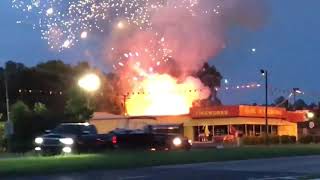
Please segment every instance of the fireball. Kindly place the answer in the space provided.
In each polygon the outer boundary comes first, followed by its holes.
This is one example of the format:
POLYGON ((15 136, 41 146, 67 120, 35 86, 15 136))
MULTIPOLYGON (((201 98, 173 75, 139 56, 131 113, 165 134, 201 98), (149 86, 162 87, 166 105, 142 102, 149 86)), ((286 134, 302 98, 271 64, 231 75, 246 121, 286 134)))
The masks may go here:
POLYGON ((202 83, 198 79, 191 77, 186 78, 183 82, 178 82, 178 80, 166 74, 154 74, 149 76, 144 80, 138 83, 136 88, 132 91, 140 93, 135 93, 131 95, 127 101, 126 105, 127 113, 130 115, 177 115, 188 114, 190 109, 192 105, 195 100, 206 99, 210 94, 210 90, 202 85, 202 83))

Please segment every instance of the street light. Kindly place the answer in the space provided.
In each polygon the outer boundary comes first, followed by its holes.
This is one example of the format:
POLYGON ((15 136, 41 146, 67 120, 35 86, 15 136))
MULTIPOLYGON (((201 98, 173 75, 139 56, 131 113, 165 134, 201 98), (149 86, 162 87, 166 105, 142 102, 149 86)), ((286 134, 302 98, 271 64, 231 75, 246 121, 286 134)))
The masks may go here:
MULTIPOLYGON (((101 85, 101 81, 98 75, 91 73, 90 73, 83 76, 78 80, 78 84, 80 88, 81 88, 87 92, 92 96, 94 92, 98 90, 99 89, 101 85)), ((89 109, 91 105, 90 100, 91 97, 87 97, 87 106, 89 109)))
POLYGON ((307 115, 306 113, 308 120, 309 120, 313 119, 315 116, 314 112, 307 112, 307 115))
POLYGON ((264 76, 265 80, 265 142, 267 146, 268 144, 268 131, 269 133, 268 128, 268 71, 266 70, 261 69, 260 71, 262 76, 264 76))
POLYGON ((90 73, 91 74, 87 74, 82 77, 78 80, 78 85, 84 90, 88 92, 92 92, 96 91, 100 88, 101 84, 101 80, 100 79, 96 74, 90 73))
POLYGON ((10 136, 14 133, 13 124, 10 118, 10 109, 9 98, 8 87, 9 89, 8 84, 8 79, 6 69, 4 71, 4 84, 5 88, 6 104, 7 116, 7 120, 5 126, 5 134, 6 138, 10 138, 10 136))

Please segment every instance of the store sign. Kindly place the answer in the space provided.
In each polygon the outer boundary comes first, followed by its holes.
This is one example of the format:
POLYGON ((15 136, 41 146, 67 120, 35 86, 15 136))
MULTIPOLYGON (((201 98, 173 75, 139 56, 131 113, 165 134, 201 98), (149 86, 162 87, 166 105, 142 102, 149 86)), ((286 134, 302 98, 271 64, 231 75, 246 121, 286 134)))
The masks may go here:
POLYGON ((210 118, 227 117, 234 117, 238 116, 239 112, 239 108, 236 106, 219 106, 215 107, 203 108, 198 107, 196 108, 192 108, 190 112, 192 118, 210 118))
MULTIPOLYGON (((266 111, 265 107, 261 106, 246 106, 240 105, 239 108, 239 116, 246 117, 265 117, 265 111, 266 111)), ((268 107, 268 117, 270 118, 274 118, 285 119, 286 117, 286 111, 284 108, 268 107)))
MULTIPOLYGON (((247 106, 241 105, 239 106, 220 106, 203 108, 199 107, 193 108, 190 111, 192 118, 210 118, 229 117, 255 117, 260 118, 265 117, 265 107, 261 106, 247 106)), ((268 110, 268 117, 272 118, 285 119, 287 118, 286 114, 286 110, 283 108, 279 108, 269 107, 268 110)))

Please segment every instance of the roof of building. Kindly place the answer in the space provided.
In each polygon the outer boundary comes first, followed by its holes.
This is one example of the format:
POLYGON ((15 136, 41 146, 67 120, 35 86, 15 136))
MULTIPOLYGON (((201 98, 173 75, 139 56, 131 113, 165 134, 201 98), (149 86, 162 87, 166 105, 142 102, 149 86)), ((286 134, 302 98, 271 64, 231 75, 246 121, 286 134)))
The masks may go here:
POLYGON ((115 119, 126 119, 126 117, 122 115, 117 115, 106 112, 94 112, 93 117, 92 116, 91 120, 100 120, 115 119))
MULTIPOLYGON (((194 119, 205 118, 225 118, 232 117, 265 118, 265 106, 254 106, 238 105, 236 106, 223 106, 201 107, 197 107, 191 108, 189 115, 167 116, 131 116, 117 115, 106 112, 95 112, 91 120, 105 120, 126 119, 153 119, 178 117, 182 117, 186 116, 190 117, 194 119)), ((306 120, 305 116, 305 112, 299 111, 288 111, 284 108, 274 107, 268 107, 268 117, 270 118, 281 119, 293 122, 302 122, 306 120)))

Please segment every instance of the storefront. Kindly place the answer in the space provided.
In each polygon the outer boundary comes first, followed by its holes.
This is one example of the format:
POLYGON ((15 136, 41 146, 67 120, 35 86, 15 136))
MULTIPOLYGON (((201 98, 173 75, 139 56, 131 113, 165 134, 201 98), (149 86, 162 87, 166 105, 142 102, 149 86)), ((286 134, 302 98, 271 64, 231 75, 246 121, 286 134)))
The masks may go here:
MULTIPOLYGON (((266 126, 265 125, 265 108, 260 106, 247 106, 242 105, 238 106, 219 106, 202 108, 200 107, 193 108, 190 110, 190 114, 186 115, 172 116, 157 116, 135 117, 129 117, 110 115, 111 114, 96 113, 90 122, 96 125, 100 133, 105 133, 114 129, 119 128, 141 129, 149 125, 162 125, 163 127, 173 125, 181 124, 183 127, 182 133, 190 139, 194 141, 211 141, 216 136, 222 136, 227 135, 235 131, 242 136, 259 136, 264 134, 266 126)), ((300 112, 291 112, 287 111, 283 108, 268 107, 268 126, 269 134, 278 135, 284 135, 297 136, 297 122, 305 121, 306 119, 304 114, 300 112)))

